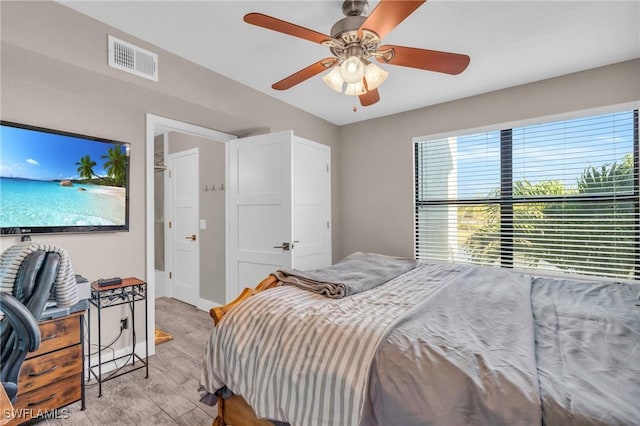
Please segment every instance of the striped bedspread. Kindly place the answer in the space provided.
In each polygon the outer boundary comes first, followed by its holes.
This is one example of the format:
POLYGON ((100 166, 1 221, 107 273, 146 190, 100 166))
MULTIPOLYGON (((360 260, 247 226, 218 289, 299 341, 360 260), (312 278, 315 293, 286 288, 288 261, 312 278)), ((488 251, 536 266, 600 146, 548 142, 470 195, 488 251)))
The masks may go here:
POLYGON ((437 293, 455 277, 451 272, 451 265, 437 264, 421 264, 414 269, 376 288, 342 299, 333 299, 289 286, 277 287, 255 295, 228 313, 212 333, 204 358, 200 392, 203 401, 214 402, 213 394, 224 386, 243 397, 255 409, 257 416, 288 422, 292 425, 359 425, 362 417, 370 366, 380 343, 397 321, 417 304, 424 302, 437 293), (430 280, 423 279, 426 273, 430 280))
POLYGON ((70 306, 78 302, 79 298, 74 269, 69 256, 64 249, 51 244, 32 242, 21 242, 8 248, 0 254, 0 291, 13 294, 14 283, 23 260, 32 252, 39 250, 58 253, 60 256, 59 264, 53 292, 58 306, 70 306))

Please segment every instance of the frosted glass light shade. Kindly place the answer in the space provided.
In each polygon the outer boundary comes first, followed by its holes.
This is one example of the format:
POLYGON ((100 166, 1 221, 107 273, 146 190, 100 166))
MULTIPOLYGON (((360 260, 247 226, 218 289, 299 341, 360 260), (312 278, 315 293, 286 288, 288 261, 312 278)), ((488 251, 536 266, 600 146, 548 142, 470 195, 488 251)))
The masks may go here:
POLYGON ((343 80, 347 83, 355 83, 361 81, 364 75, 365 71, 365 67, 360 58, 356 56, 351 56, 344 61, 340 66, 340 74, 343 80))
POLYGON ((367 89, 370 90, 376 89, 378 87, 383 83, 388 76, 388 72, 373 63, 369 63, 365 69, 364 77, 367 83, 367 89))
POLYGON ((359 82, 346 84, 348 85, 347 86, 344 92, 345 95, 356 96, 362 95, 362 94, 366 93, 366 90, 363 83, 360 80, 359 82))
POLYGON ((344 82, 340 74, 340 67, 334 67, 331 71, 322 77, 323 82, 329 87, 334 90, 341 93, 344 82))

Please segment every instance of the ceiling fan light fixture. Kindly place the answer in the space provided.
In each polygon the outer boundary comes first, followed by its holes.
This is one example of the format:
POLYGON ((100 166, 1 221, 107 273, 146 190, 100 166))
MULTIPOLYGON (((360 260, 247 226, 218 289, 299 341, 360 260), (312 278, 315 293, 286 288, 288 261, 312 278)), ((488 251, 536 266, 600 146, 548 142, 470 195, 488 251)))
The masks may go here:
POLYGON ((339 67, 334 67, 331 71, 322 77, 323 82, 330 88, 337 92, 342 93, 342 89, 344 84, 344 80, 342 79, 339 67))
POLYGON ((322 78, 325 84, 333 90, 351 96, 359 96, 361 105, 368 106, 375 104, 381 99, 377 89, 388 78, 388 72, 371 63, 369 59, 373 58, 382 63, 455 75, 465 71, 471 59, 466 55, 456 53, 392 45, 380 45, 380 41, 417 9, 425 0, 398 1, 392 0, 379 0, 371 13, 365 14, 368 4, 368 0, 344 0, 343 7, 344 18, 336 22, 332 27, 329 35, 260 13, 249 13, 244 16, 244 22, 309 41, 328 47, 333 56, 324 59, 304 68, 272 85, 274 90, 286 90, 312 77, 328 71, 322 78))
POLYGON ((365 71, 365 67, 361 59, 357 56, 351 56, 344 60, 340 66, 340 74, 342 78, 345 82, 350 84, 355 83, 361 81, 364 75, 365 71))
POLYGON ((364 77, 366 81, 367 87, 368 90, 372 90, 377 88, 385 81, 388 76, 388 72, 373 63, 369 63, 365 69, 364 77))

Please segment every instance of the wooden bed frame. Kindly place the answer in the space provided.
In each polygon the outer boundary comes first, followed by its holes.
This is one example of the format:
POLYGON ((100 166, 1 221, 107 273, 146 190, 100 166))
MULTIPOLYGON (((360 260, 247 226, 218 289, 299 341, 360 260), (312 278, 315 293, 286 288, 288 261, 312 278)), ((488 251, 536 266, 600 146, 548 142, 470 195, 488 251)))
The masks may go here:
MULTIPOLYGON (((270 421, 263 419, 258 419, 252 407, 240 396, 234 395, 227 399, 219 398, 217 405, 217 416, 214 420, 212 426, 275 426, 270 421)), ((260 292, 274 287, 278 285, 278 281, 272 274, 262 281, 254 288, 245 288, 239 296, 231 302, 220 307, 215 307, 210 310, 210 314, 216 326, 226 313, 242 302, 243 300, 260 292)))

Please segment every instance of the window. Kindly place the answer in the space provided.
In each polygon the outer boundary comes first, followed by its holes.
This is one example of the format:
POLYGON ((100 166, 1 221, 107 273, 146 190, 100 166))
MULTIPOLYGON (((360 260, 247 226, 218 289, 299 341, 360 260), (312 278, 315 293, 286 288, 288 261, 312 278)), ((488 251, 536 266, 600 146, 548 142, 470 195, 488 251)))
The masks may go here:
POLYGON ((420 140, 415 143, 415 258, 470 263, 560 273, 631 279, 640 280, 640 211, 638 125, 638 110, 489 132, 431 140, 420 140))

